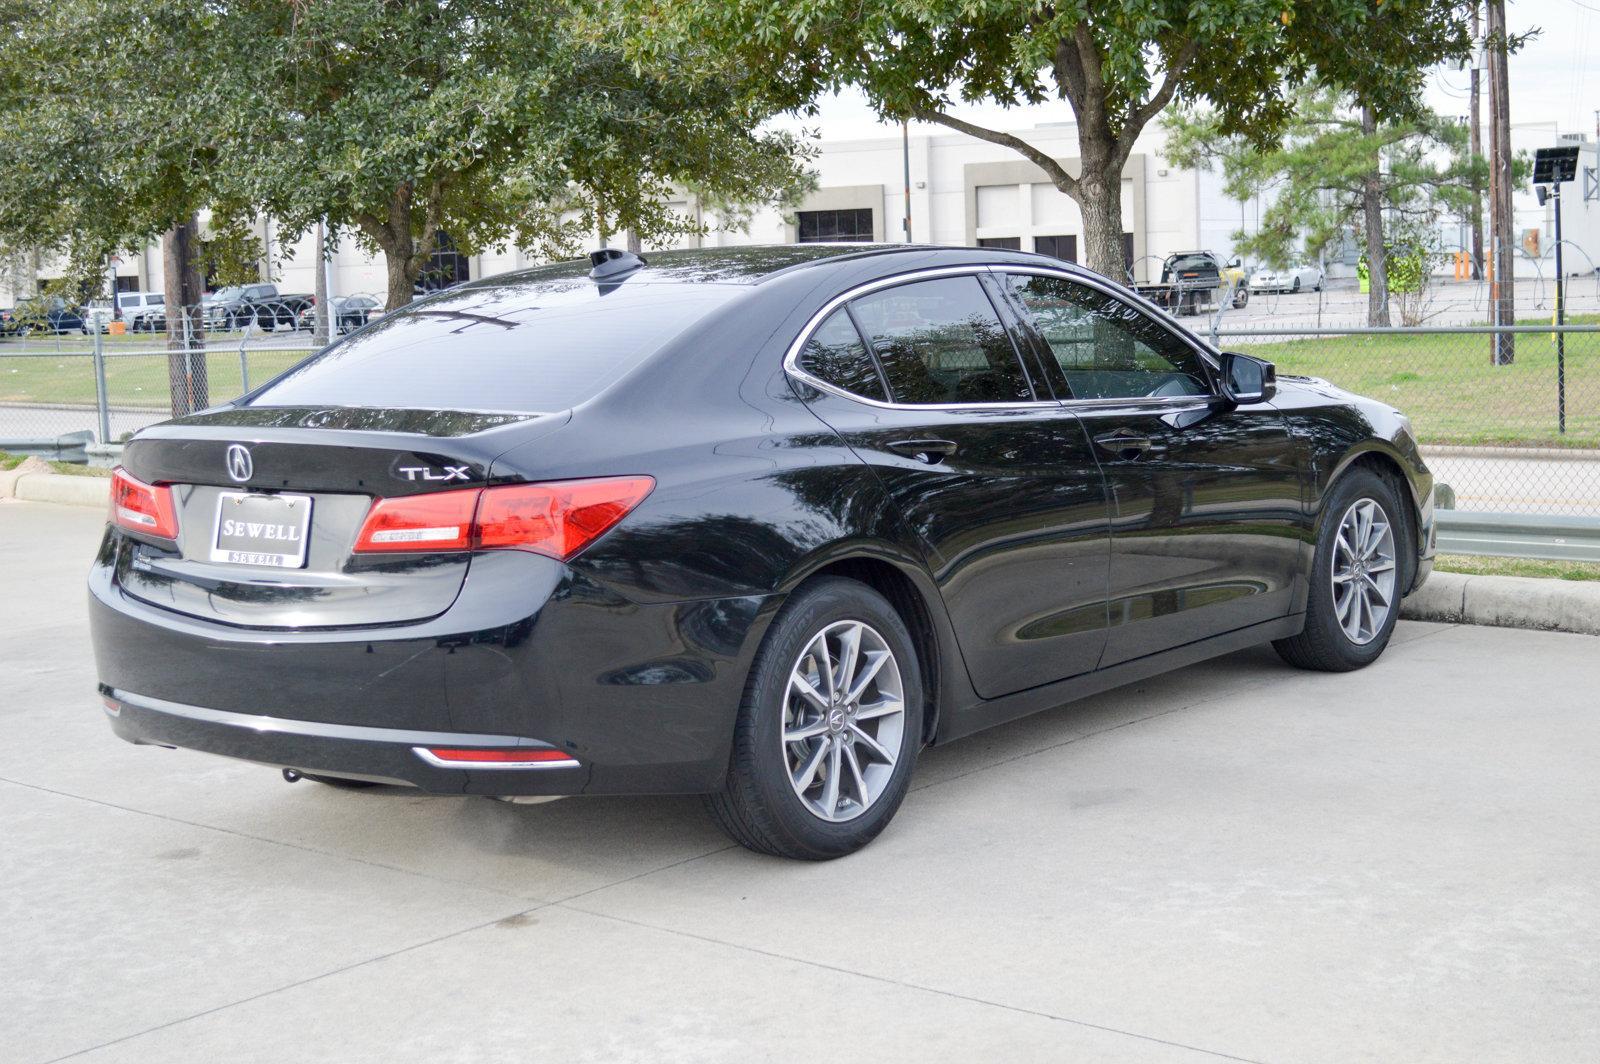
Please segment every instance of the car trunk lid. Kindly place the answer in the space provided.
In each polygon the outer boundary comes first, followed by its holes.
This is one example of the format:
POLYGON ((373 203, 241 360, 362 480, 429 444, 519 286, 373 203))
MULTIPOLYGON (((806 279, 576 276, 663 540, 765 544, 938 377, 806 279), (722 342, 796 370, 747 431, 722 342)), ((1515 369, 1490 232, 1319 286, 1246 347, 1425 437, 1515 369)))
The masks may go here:
POLYGON ((281 408, 245 408, 208 412, 149 429, 126 446, 123 467, 142 482, 169 485, 178 519, 177 549, 131 536, 118 562, 118 580, 125 592, 147 603, 211 621, 255 628, 343 627, 418 622, 446 611, 458 595, 472 561, 469 552, 356 555, 351 550, 374 500, 485 485, 495 455, 563 424, 567 415, 484 414, 461 411, 281 408))

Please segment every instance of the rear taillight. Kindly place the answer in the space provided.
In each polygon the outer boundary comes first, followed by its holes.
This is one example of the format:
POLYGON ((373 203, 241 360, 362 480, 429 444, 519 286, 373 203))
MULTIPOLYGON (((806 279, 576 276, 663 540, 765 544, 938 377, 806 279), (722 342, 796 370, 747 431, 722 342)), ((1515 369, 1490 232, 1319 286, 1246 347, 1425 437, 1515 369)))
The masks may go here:
POLYGON ((408 552, 470 549, 472 542, 472 523, 482 489, 467 489, 404 497, 376 499, 353 546, 356 552, 408 552))
POLYGON ((148 485, 129 474, 118 466, 112 473, 110 519, 119 527, 161 539, 176 540, 178 533, 177 517, 171 489, 164 485, 148 485))
POLYGON ((479 549, 519 549, 566 561, 611 529, 649 494, 655 483, 648 475, 500 486, 376 500, 352 550, 356 552, 428 552, 479 549))

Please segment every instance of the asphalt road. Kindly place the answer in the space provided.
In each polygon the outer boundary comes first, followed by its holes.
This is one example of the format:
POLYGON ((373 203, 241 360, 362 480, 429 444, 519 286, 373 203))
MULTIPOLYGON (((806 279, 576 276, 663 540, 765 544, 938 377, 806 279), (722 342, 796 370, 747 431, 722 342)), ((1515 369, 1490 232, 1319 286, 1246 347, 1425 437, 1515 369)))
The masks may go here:
POLYGON ((866 852, 823 866, 768 860, 730 846, 688 798, 573 799, 534 806, 285 785, 273 769, 120 743, 102 721, 83 621, 82 576, 102 519, 91 510, 0 502, 0 723, 0 1058, 8 1062, 403 1062, 1098 1061, 1593 1061, 1600 1057, 1600 640, 1583 636, 1405 623, 1377 666, 1341 677, 1293 672, 1267 651, 1250 651, 1085 701, 923 755, 914 789, 894 825, 866 852))

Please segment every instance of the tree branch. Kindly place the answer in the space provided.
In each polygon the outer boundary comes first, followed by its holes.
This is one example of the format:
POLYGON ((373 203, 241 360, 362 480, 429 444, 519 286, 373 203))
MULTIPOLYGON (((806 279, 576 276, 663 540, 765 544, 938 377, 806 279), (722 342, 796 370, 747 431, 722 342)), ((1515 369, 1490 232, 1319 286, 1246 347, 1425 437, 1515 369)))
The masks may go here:
POLYGON ((1009 148, 1023 155, 1042 169, 1062 192, 1075 197, 1079 194, 1080 183, 1078 179, 1069 174, 1059 162, 1040 149, 1011 134, 978 126, 934 110, 919 107, 912 109, 912 117, 922 121, 943 125, 973 137, 1009 148))
POLYGON ((1136 108, 1125 122, 1118 138, 1117 149, 1120 163, 1128 157, 1139 134, 1171 101, 1186 69, 1194 59, 1198 51, 1198 43, 1194 38, 1186 41, 1167 69, 1162 85, 1144 104, 1136 108))

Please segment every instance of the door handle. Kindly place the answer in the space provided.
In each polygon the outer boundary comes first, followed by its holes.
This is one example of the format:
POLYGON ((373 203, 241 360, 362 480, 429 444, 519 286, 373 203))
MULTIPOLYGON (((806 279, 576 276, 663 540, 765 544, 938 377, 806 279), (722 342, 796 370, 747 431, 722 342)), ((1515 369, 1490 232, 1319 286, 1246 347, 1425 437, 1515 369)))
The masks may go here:
POLYGON ((913 439, 890 442, 887 446, 890 450, 928 464, 937 464, 947 457, 955 453, 959 446, 955 442, 943 439, 913 439))
POLYGON ((1150 437, 1137 435, 1130 432, 1121 430, 1096 436, 1093 441, 1102 449, 1125 461, 1132 461, 1147 453, 1158 453, 1164 449, 1160 443, 1150 437))

